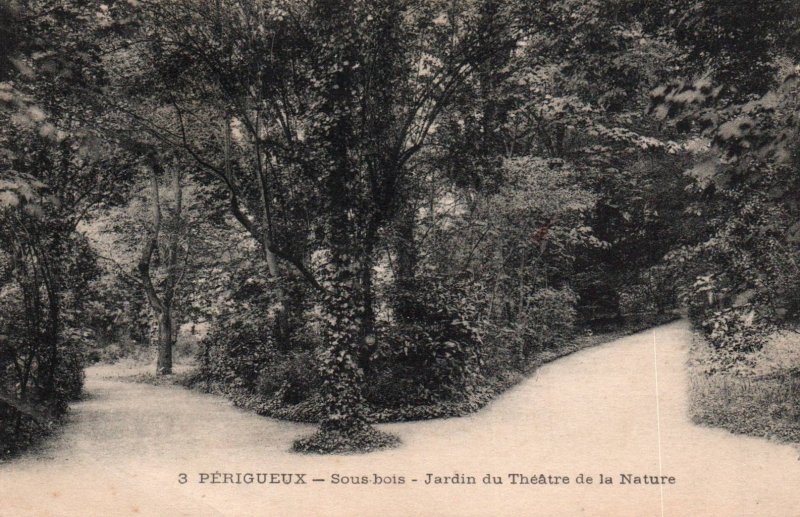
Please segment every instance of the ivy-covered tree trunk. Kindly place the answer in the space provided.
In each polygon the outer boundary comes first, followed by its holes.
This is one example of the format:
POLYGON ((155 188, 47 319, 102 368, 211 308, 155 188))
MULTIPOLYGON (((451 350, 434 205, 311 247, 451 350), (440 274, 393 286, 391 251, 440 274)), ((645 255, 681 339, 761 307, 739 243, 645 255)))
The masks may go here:
MULTIPOLYGON (((346 144, 332 136, 334 155, 340 160, 327 176, 328 202, 324 227, 327 261, 320 278, 323 331, 323 348, 320 352, 320 366, 323 380, 322 393, 326 410, 318 434, 294 444, 297 450, 321 452, 363 451, 387 446, 397 442, 397 438, 378 431, 371 427, 366 414, 363 388, 374 339, 375 314, 372 276, 378 229, 377 212, 364 205, 357 189, 360 170, 349 162, 346 144)), ((340 126, 346 125, 346 121, 340 121, 340 126)))
POLYGON ((323 284, 326 289, 322 302, 324 327, 323 336, 325 347, 321 355, 321 367, 323 371, 323 395, 325 400, 326 414, 322 426, 322 431, 338 431, 349 432, 358 430, 366 426, 362 389, 364 378, 364 371, 359 360, 363 353, 365 345, 362 329, 365 314, 365 310, 359 299, 364 297, 358 291, 353 256, 339 256, 329 268, 328 275, 323 284))
POLYGON ((371 269, 370 235, 363 230, 366 213, 360 212, 361 217, 356 216, 358 207, 350 188, 351 182, 356 181, 355 172, 343 159, 341 165, 331 173, 327 186, 330 190, 330 209, 326 229, 329 258, 321 284, 323 289, 322 300, 324 315, 324 350, 321 355, 321 366, 323 370, 323 394, 327 411, 322 426, 322 431, 340 431, 356 434, 367 427, 364 411, 363 387, 365 371, 364 359, 367 354, 365 326, 369 326, 368 320, 372 320, 371 269))
POLYGON ((353 252, 353 248, 334 250, 320 283, 325 290, 321 297, 324 348, 320 352, 320 368, 324 380, 322 389, 325 411, 318 434, 294 443, 295 450, 309 452, 328 452, 367 451, 396 444, 398 440, 394 436, 378 431, 371 426, 367 415, 363 389, 370 354, 375 342, 374 333, 374 316, 371 274, 373 264, 369 253, 364 256, 353 252))

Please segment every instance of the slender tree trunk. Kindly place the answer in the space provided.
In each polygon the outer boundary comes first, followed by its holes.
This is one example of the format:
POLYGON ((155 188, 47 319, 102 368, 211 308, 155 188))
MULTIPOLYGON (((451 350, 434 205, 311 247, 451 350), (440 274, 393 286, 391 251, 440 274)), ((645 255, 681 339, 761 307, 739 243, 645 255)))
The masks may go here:
POLYGON ((166 307, 159 315, 158 340, 157 371, 157 375, 168 375, 172 373, 174 340, 173 327, 172 312, 170 307, 166 307))
POLYGON ((257 112, 255 119, 254 151, 256 160, 256 167, 258 175, 258 183, 262 212, 262 241, 263 249, 269 272, 271 277, 278 277, 280 273, 278 264, 274 253, 270 250, 272 242, 271 222, 271 212, 270 208, 271 204, 265 166, 262 159, 262 151, 259 138, 260 117, 257 112))
POLYGON ((158 245, 162 223, 161 201, 159 193, 158 164, 154 155, 151 159, 151 192, 152 226, 138 264, 138 269, 148 302, 158 318, 158 347, 156 375, 167 375, 172 373, 172 358, 175 339, 173 304, 181 274, 179 264, 180 246, 179 242, 183 224, 182 219, 182 191, 179 170, 173 170, 172 179, 172 186, 175 199, 175 207, 165 259, 166 275, 162 295, 158 293, 151 277, 151 264, 153 255, 158 245))
MULTIPOLYGON (((276 256, 271 250, 272 240, 270 227, 271 223, 270 201, 268 189, 268 180, 264 163, 261 156, 262 150, 259 141, 258 131, 260 118, 257 114, 255 118, 255 130, 253 146, 255 157, 260 206, 260 216, 261 224, 253 228, 248 228, 251 234, 260 244, 270 277, 275 278, 281 277, 281 270, 276 256)), ((275 296, 282 304, 282 308, 277 315, 277 331, 280 342, 285 342, 290 332, 289 312, 286 303, 286 295, 282 286, 278 283, 275 290, 275 296)), ((231 151, 232 141, 230 116, 226 114, 223 130, 224 171, 228 182, 233 184, 233 177, 231 167, 231 151)))

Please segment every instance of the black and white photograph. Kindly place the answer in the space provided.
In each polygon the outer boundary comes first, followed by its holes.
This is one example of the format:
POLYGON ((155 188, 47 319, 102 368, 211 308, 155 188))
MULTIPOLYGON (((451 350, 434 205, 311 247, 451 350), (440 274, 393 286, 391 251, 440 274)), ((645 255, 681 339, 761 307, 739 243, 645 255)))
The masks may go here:
POLYGON ((0 517, 46 516, 527 517, 800 516, 800 0, 0 0, 0 517))

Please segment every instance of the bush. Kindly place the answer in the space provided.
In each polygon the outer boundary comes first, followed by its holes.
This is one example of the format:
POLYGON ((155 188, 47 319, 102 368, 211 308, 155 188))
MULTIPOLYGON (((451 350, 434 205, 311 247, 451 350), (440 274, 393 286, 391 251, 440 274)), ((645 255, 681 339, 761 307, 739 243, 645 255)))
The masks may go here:
POLYGON ((455 399, 466 396, 467 392, 474 387, 479 371, 478 354, 475 337, 465 323, 440 322, 430 326, 415 323, 395 324, 384 330, 381 342, 371 361, 372 374, 367 389, 367 400, 379 406, 394 406, 404 404, 427 404, 439 399, 455 399))
POLYGON ((466 397, 477 385, 480 375, 482 345, 480 335, 467 320, 464 292, 456 286, 447 284, 437 277, 431 276, 417 279, 415 289, 395 289, 393 293, 395 319, 378 327, 378 344, 371 358, 366 393, 366 401, 381 407, 395 407, 406 404, 429 404, 439 400, 453 400, 466 397))
POLYGON ((713 353, 706 362, 708 372, 746 370, 752 367, 753 352, 760 350, 777 327, 760 310, 765 303, 758 297, 734 296, 727 277, 715 275, 699 276, 694 284, 684 292, 683 297, 687 306, 690 320, 708 342, 713 353))
POLYGON ((293 351, 286 353, 276 352, 268 363, 260 370, 256 388, 256 392, 259 397, 266 399, 277 397, 280 402, 290 405, 296 405, 306 400, 319 391, 322 383, 312 353, 305 351, 293 351))
MULTIPOLYGON (((379 293, 381 298, 390 301, 389 309, 381 313, 375 328, 375 345, 370 355, 364 383, 365 413, 369 420, 391 421, 465 415, 482 407, 497 393, 519 381, 523 372, 570 349, 574 335, 576 295, 568 288, 535 290, 528 295, 515 323, 482 321, 480 315, 487 302, 485 291, 429 274, 417 277, 413 288, 402 289, 395 285, 379 293)), ((304 422, 319 422, 324 416, 325 408, 321 394, 322 380, 316 352, 322 349, 321 336, 312 307, 290 314, 282 329, 278 314, 272 307, 269 290, 262 290, 261 294, 225 303, 201 345, 201 369, 193 383, 224 394, 238 405, 264 415, 304 422)), ((380 437, 366 436, 345 444, 329 430, 323 439, 320 435, 298 443, 298 450, 320 452, 326 441, 338 443, 336 450, 387 446, 380 437)))
POLYGON ((525 352, 526 357, 535 351, 547 350, 564 343, 573 337, 576 318, 576 297, 571 289, 565 287, 560 289, 547 288, 538 290, 529 296, 529 308, 523 317, 522 324, 525 330, 526 345, 525 352))
POLYGON ((621 289, 619 302, 620 306, 620 312, 625 321, 632 324, 637 324, 646 321, 657 313, 657 307, 646 286, 639 284, 635 284, 621 289))
POLYGON ((76 341, 68 341, 60 344, 58 354, 60 359, 55 370, 55 387, 56 391, 55 402, 61 405, 59 408, 59 413, 66 413, 68 402, 79 400, 81 396, 85 379, 85 364, 84 343, 76 341))
MULTIPOLYGON (((263 288, 253 288, 224 304, 200 346, 200 370, 193 382, 210 390, 224 393, 236 403, 264 414, 305 421, 318 419, 321 413, 320 394, 322 383, 316 352, 323 346, 312 308, 294 308, 296 312, 280 314, 276 309, 271 291, 265 283, 263 288)), ((397 304, 394 318, 376 323, 376 345, 370 358, 364 395, 373 414, 384 409, 432 404, 441 401, 465 399, 479 383, 481 364, 481 339, 478 331, 467 322, 469 307, 465 307, 466 296, 457 288, 432 277, 420 280, 420 286, 412 291, 392 293, 397 304)))
POLYGON ((702 333, 711 346, 712 352, 707 362, 707 373, 711 374, 720 371, 748 371, 754 366, 754 352, 760 350, 767 341, 773 329, 767 322, 759 319, 753 311, 737 308, 728 309, 707 314, 700 326, 702 333))
POLYGON ((55 337, 30 324, 38 321, 23 310, 22 291, 14 286, 8 286, 0 291, 0 442, 2 446, 0 457, 16 453, 45 436, 66 413, 70 402, 80 397, 84 378, 84 339, 80 333, 67 329, 55 337), (51 346, 51 339, 56 340, 55 351, 51 346))
POLYGON ((557 289, 548 288, 535 291, 526 298, 525 311, 521 311, 513 322, 499 322, 482 325, 486 351, 486 371, 489 376, 498 376, 512 371, 524 372, 533 357, 542 352, 562 346, 574 337, 576 314, 576 295, 568 288, 557 289))
POLYGON ((677 306, 677 281, 674 270, 668 267, 659 265, 649 268, 640 274, 636 283, 620 288, 619 305, 620 313, 627 324, 635 326, 646 324, 655 324, 660 322, 665 314, 677 306))
POLYGON ((201 348, 200 344, 202 340, 192 333, 179 332, 175 344, 173 353, 175 358, 192 358, 197 356, 201 348))
MULTIPOLYGON (((12 455, 32 445, 51 432, 67 413, 70 402, 77 400, 81 395, 84 379, 84 356, 81 345, 74 342, 62 341, 57 348, 58 362, 52 367, 45 360, 32 362, 29 380, 24 393, 20 390, 21 384, 15 369, 7 362, 0 361, 0 367, 4 373, 5 381, 0 384, 0 451, 0 458, 12 455), (48 385, 52 368, 52 389, 48 385)), ((9 347, 8 350, 15 345, 0 340, 0 345, 9 347)))
POLYGON ((271 322, 231 313, 218 319, 203 341, 201 351, 201 370, 203 377, 212 382, 225 386, 251 390, 255 388, 260 374, 275 353, 275 347, 269 338, 270 334, 269 329, 271 322))
POLYGON ((50 433, 53 427, 53 421, 48 418, 42 417, 28 411, 15 404, 0 400, 0 459, 11 457, 21 451, 35 444, 43 437, 50 433))
POLYGON ((263 402, 278 398, 280 403, 297 404, 311 396, 319 387, 320 383, 312 351, 317 345, 315 332, 305 315, 302 304, 294 304, 292 310, 284 310, 277 296, 277 292, 269 281, 255 279, 247 282, 245 287, 223 302, 205 337, 199 344, 200 368, 196 381, 232 397, 235 402, 242 404, 251 396, 263 402))

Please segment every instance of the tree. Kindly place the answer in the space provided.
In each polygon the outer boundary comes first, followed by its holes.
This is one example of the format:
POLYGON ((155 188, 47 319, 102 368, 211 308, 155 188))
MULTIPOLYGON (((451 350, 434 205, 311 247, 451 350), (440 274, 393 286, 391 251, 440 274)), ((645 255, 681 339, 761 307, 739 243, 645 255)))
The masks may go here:
POLYGON ((147 166, 150 174, 150 202, 152 214, 152 222, 137 267, 141 282, 152 310, 158 315, 158 352, 156 370, 159 375, 172 374, 172 356, 176 333, 175 318, 173 304, 177 291, 185 273, 187 249, 183 248, 181 239, 185 232, 185 225, 183 211, 183 192, 180 169, 174 163, 170 168, 171 193, 173 201, 169 219, 162 223, 164 209, 159 187, 160 177, 163 167, 156 156, 150 155, 150 162, 147 166), (160 296, 154 284, 152 266, 154 254, 159 248, 162 231, 168 234, 166 245, 158 252, 165 274, 162 291, 160 296))
POLYGON ((675 132, 661 127, 646 114, 649 90, 665 81, 680 62, 670 31, 651 29, 650 13, 644 3, 624 0, 609 2, 550 2, 529 7, 525 21, 529 28, 510 57, 498 64, 492 81, 474 81, 469 95, 448 112, 437 142, 447 150, 436 164, 455 184, 470 191, 474 199, 493 194, 506 183, 504 160, 547 159, 553 168, 570 175, 596 202, 583 211, 583 224, 600 243, 577 251, 569 281, 579 296, 578 304, 583 321, 618 316, 620 291, 640 282, 639 274, 657 263, 676 243, 691 239, 672 223, 688 202, 682 188, 689 182, 680 177, 680 164, 686 160, 675 132), (659 196, 654 193, 667 191, 670 195, 659 196))
POLYGON ((689 264, 693 275, 685 286, 695 322, 704 328, 717 346, 734 354, 758 348, 773 329, 797 325, 797 262, 799 253, 796 229, 798 184, 795 172, 797 165, 797 43, 800 12, 795 2, 774 1, 761 3, 751 11, 742 9, 742 4, 707 1, 690 8, 676 25, 679 39, 691 60, 679 70, 683 75, 651 92, 653 115, 687 133, 694 142, 695 165, 687 171, 698 198, 692 209, 708 223, 706 233, 699 243, 675 251, 671 258, 685 270, 689 264))
POLYGON ((0 323, 5 328, 0 349, 4 378, 0 408, 0 432, 10 447, 40 433, 50 419, 56 420, 64 414, 68 402, 79 395, 82 382, 82 347, 89 337, 82 329, 88 282, 98 273, 92 252, 78 229, 89 213, 102 203, 112 203, 126 181, 118 172, 125 169, 125 157, 107 142, 99 139, 92 122, 100 115, 91 93, 103 84, 104 77, 96 37, 104 31, 100 18, 103 10, 92 4, 44 0, 1 3, 0 37, 6 45, 0 69, 0 209, 0 261, 3 265, 2 293, 4 309, 0 323), (31 422, 39 422, 39 433, 33 431, 31 422))
POLYGON ((512 38, 507 6, 496 2, 477 3, 363 2, 352 4, 324 2, 290 2, 268 5, 257 1, 217 2, 210 12, 201 1, 147 3, 146 14, 160 23, 143 26, 158 78, 171 86, 170 102, 180 120, 180 130, 172 133, 145 123, 156 136, 195 157, 227 190, 233 215, 263 245, 268 264, 271 255, 288 264, 310 285, 322 309, 326 344, 320 359, 326 380, 328 416, 322 426, 325 433, 371 432, 363 419, 361 391, 364 367, 374 345, 374 314, 373 271, 381 230, 395 218, 411 174, 407 165, 422 147, 453 94, 478 65, 497 52, 507 52, 512 38), (222 138, 185 130, 214 119, 220 121, 222 138), (486 6, 492 6, 497 14, 478 23, 486 6))

